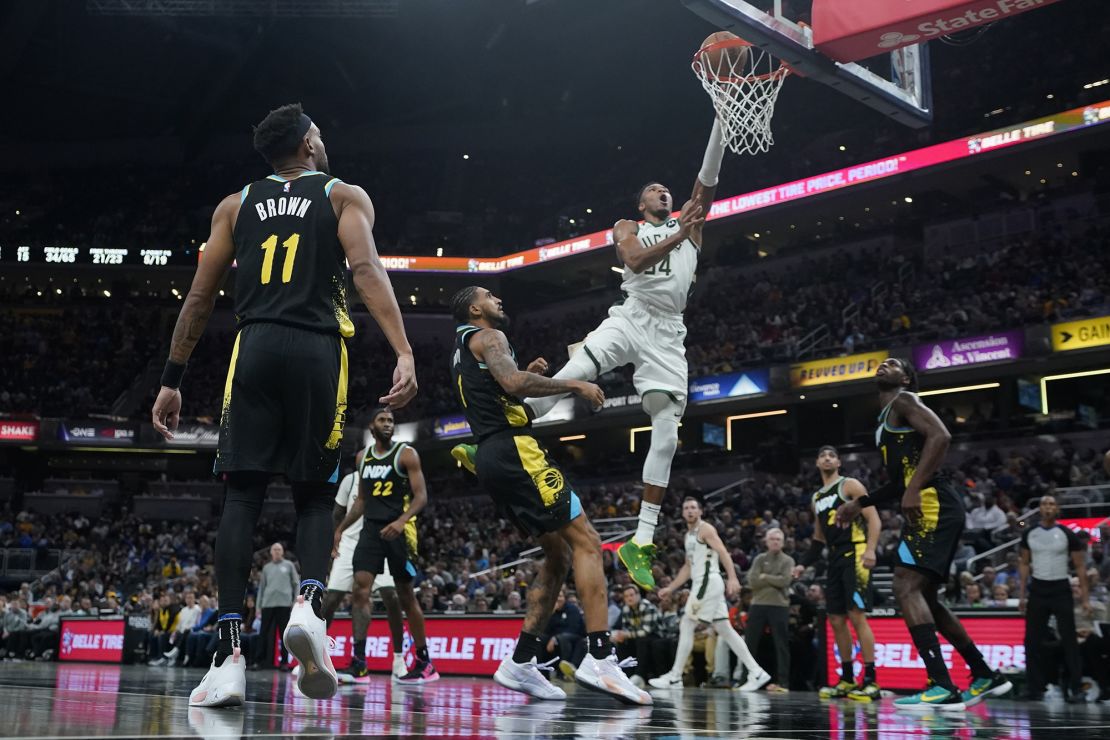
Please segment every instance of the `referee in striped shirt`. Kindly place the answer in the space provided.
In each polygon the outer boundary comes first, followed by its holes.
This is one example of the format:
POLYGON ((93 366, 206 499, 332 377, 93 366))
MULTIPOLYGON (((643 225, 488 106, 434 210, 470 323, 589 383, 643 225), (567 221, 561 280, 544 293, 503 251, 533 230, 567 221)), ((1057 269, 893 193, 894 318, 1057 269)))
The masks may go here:
POLYGON ((1073 531, 1057 522, 1059 509, 1055 497, 1046 495, 1039 500, 1040 524, 1026 530, 1022 536, 1020 546, 1021 554, 1019 588, 1020 608, 1026 616, 1025 642, 1029 699, 1036 700, 1042 697, 1046 681, 1041 664, 1042 646, 1048 634, 1049 616, 1055 616, 1068 676, 1068 685, 1065 692, 1068 703, 1084 703, 1086 699, 1080 688, 1081 664, 1075 621, 1074 602, 1068 574, 1069 559, 1074 567, 1080 583, 1080 603, 1087 615, 1091 613, 1085 558, 1085 547, 1073 531))

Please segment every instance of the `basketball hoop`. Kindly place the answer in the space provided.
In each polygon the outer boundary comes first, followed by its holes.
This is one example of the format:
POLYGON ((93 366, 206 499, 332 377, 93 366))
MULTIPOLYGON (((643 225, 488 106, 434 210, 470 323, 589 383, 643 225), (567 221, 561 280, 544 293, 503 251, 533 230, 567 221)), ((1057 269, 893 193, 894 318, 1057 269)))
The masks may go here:
POLYGON ((774 142, 771 125, 775 104, 784 81, 790 72, 786 65, 767 51, 753 47, 750 43, 738 38, 731 38, 704 46, 693 56, 692 69, 711 99, 721 124, 725 144, 736 154, 767 152, 774 142))

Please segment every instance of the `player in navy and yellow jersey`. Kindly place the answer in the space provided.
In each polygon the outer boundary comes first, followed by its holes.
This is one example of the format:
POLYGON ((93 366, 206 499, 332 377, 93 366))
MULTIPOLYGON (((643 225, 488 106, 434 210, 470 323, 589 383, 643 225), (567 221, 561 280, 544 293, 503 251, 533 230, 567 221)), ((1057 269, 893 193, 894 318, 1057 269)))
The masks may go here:
POLYGON ((892 357, 881 363, 876 373, 881 409, 875 436, 889 480, 879 490, 838 508, 838 525, 847 527, 859 515, 860 509, 882 501, 900 499, 904 523, 897 551, 893 586, 898 605, 932 684, 920 693, 895 701, 896 707, 911 710, 936 708, 958 711, 991 695, 1005 694, 1013 686, 990 668, 956 616, 938 599, 938 588, 947 578, 964 527, 965 509, 956 488, 941 468, 951 437, 938 416, 918 398, 916 371, 910 362, 892 357), (974 678, 970 687, 961 693, 952 681, 937 639, 938 630, 966 661, 974 678))
MULTIPOLYGON (((339 547, 343 532, 361 518, 363 523, 353 555, 354 583, 352 612, 369 613, 369 601, 375 578, 383 573, 387 564, 403 611, 407 615, 416 653, 416 660, 411 670, 394 678, 403 683, 426 683, 439 679, 427 650, 423 612, 414 594, 413 581, 416 571, 411 561, 417 550, 416 516, 427 504, 427 491, 419 456, 414 448, 403 442, 393 442, 394 418, 390 410, 382 408, 374 412, 371 428, 373 442, 367 449, 357 467, 359 494, 335 533, 335 550, 339 547)), ((356 658, 364 660, 367 620, 362 620, 357 629, 352 625, 356 658)))
POLYGON ((882 523, 874 507, 868 507, 845 528, 837 527, 837 513, 842 506, 868 494, 860 480, 840 475, 840 460, 837 448, 827 445, 820 448, 815 464, 822 477, 822 486, 813 494, 812 502, 815 518, 815 529, 810 548, 801 558, 794 572, 795 578, 818 560, 827 545, 829 566, 826 581, 826 611, 835 636, 842 669, 840 679, 834 685, 823 687, 819 693, 822 698, 849 698, 860 701, 872 701, 880 698, 880 688, 877 682, 875 662, 875 640, 865 615, 872 605, 871 570, 876 562, 876 550, 882 523), (856 631, 865 668, 862 686, 858 685, 855 677, 852 650, 853 644, 849 620, 856 631))
POLYGON ((577 682, 632 704, 651 704, 651 696, 634 686, 619 666, 608 632, 606 581, 602 564, 600 540, 565 476, 532 434, 532 422, 521 399, 573 393, 599 408, 605 396, 597 385, 581 380, 547 378, 535 371, 547 368, 540 358, 521 371, 504 331, 509 322, 500 301, 488 289, 467 286, 452 296, 452 311, 457 324, 455 346, 451 361, 452 380, 467 421, 478 443, 475 462, 476 475, 485 490, 521 531, 537 539, 545 558, 528 594, 526 614, 514 653, 504 658, 493 678, 501 685, 545 700, 564 700, 567 694, 544 678, 536 661, 543 644, 542 636, 572 564, 586 625, 588 653, 574 674, 577 682))
POLYGON ((412 354, 392 288, 373 244, 374 205, 362 189, 330 176, 320 129, 294 103, 271 111, 254 130, 254 146, 275 172, 225 198, 216 208, 206 246, 174 330, 169 357, 152 414, 154 427, 169 440, 174 435, 182 405, 180 385, 187 360, 203 332, 227 269, 236 262, 235 297, 238 330, 225 386, 215 472, 226 473, 227 492, 216 543, 216 571, 220 597, 219 646, 208 674, 189 698, 193 706, 224 706, 242 703, 245 684, 239 638, 243 600, 251 566, 253 529, 260 515, 268 481, 275 474, 284 474, 291 482, 298 519, 296 542, 304 581, 284 635, 286 645, 303 666, 298 687, 310 698, 328 698, 336 691, 336 676, 327 653, 326 630, 320 612, 332 541, 331 511, 345 419, 348 361, 345 339, 354 333, 346 300, 347 263, 357 290, 398 356, 392 389, 380 400, 394 407, 404 406, 417 392, 412 354))

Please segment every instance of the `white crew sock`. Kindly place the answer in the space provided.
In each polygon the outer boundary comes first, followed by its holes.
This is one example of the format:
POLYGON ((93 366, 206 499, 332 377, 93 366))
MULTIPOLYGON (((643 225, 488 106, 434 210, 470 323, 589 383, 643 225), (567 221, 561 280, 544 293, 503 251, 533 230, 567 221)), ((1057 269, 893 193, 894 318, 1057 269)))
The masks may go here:
POLYGON ((638 528, 632 540, 637 545, 642 546, 653 543, 655 531, 658 522, 661 506, 642 500, 639 515, 638 528))

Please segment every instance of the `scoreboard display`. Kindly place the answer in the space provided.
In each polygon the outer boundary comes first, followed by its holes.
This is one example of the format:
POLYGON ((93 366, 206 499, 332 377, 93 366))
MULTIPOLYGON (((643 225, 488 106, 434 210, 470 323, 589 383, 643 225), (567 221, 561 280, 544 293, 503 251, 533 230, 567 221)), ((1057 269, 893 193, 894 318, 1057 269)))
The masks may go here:
POLYGON ((160 248, 88 247, 62 246, 34 246, 20 245, 16 246, 0 245, 0 264, 10 265, 19 264, 100 265, 125 265, 141 267, 180 266, 195 266, 196 260, 195 253, 187 253, 183 250, 175 250, 160 248))

